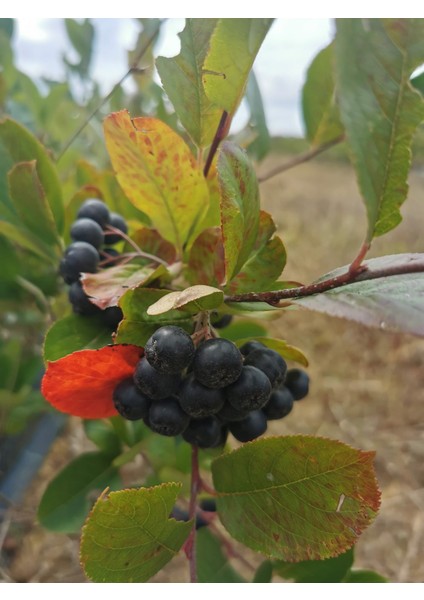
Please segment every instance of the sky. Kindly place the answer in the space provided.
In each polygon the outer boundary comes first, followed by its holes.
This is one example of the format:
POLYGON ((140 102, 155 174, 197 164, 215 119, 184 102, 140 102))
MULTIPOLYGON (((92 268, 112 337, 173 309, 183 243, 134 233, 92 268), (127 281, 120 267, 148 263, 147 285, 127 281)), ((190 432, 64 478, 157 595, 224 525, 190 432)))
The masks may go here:
MULTIPOLYGON (((303 130, 300 106, 301 90, 308 66, 315 54, 332 40, 333 22, 329 19, 282 19, 275 20, 258 54, 254 68, 263 97, 268 126, 273 135, 302 136, 303 130)), ((62 19, 32 19, 18 18, 15 39, 15 49, 18 67, 32 76, 54 78, 63 76, 62 54, 72 57, 62 19)), ((127 70, 127 50, 133 47, 139 29, 134 19, 94 18, 94 22, 97 33, 93 69, 94 78, 100 83, 102 91, 106 94, 127 70)), ((163 33, 157 48, 158 55, 172 56, 179 53, 180 42, 177 34, 184 28, 184 19, 168 19, 163 27, 163 33)), ((247 116, 242 107, 235 123, 241 125, 247 116)))

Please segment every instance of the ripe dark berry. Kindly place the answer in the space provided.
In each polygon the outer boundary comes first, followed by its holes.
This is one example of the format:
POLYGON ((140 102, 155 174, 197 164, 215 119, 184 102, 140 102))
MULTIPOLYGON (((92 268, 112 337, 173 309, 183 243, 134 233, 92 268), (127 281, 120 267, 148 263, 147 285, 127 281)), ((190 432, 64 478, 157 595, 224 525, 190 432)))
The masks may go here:
POLYGON ((77 214, 77 219, 87 218, 96 221, 103 230, 110 220, 110 213, 108 208, 105 203, 98 199, 86 199, 81 206, 77 214))
POLYGON ((65 251, 64 257, 60 264, 60 273, 67 284, 69 284, 78 281, 82 272, 94 273, 96 272, 99 260, 99 255, 96 249, 91 245, 86 242, 77 241, 71 244, 65 251))
MULTIPOLYGON (((121 215, 112 212, 110 215, 109 225, 121 231, 125 234, 129 231, 128 230, 127 223, 121 215)), ((122 236, 118 234, 114 233, 105 232, 105 244, 113 245, 123 240, 122 236)))
POLYGON ((116 409, 121 416, 128 420, 135 420, 144 419, 148 414, 150 403, 151 401, 143 394, 138 390, 131 377, 119 383, 113 393, 113 401, 116 409))
POLYGON ((219 313, 212 313, 211 316, 211 322, 212 326, 216 329, 221 329, 226 327, 230 325, 233 319, 233 315, 225 314, 219 315, 219 313))
POLYGON ((97 249, 104 243, 104 234, 102 229, 96 221, 86 218, 82 218, 75 221, 72 226, 70 232, 71 238, 75 241, 82 241, 88 243, 97 249))
POLYGON ((248 354, 254 350, 263 350, 265 347, 262 343, 254 340, 247 342, 242 346, 240 348, 240 352, 244 355, 242 356, 247 356, 248 354))
POLYGON ((216 506, 216 502, 214 498, 203 498, 202 500, 201 498, 199 505, 202 510, 208 512, 216 512, 217 508, 216 506))
POLYGON ((180 404, 184 411, 193 418, 203 418, 215 414, 223 407, 225 399, 224 393, 222 389, 213 389, 205 387, 196 380, 193 373, 190 373, 185 379, 179 393, 180 404))
POLYGON ((148 415, 145 420, 146 423, 151 430, 162 435, 169 436, 175 436, 183 433, 189 423, 189 416, 181 409, 177 396, 173 396, 152 402, 148 415))
POLYGON ((235 344, 230 341, 225 339, 218 338, 204 341, 198 347, 195 354, 193 364, 193 371, 195 376, 198 381, 207 387, 218 389, 226 386, 237 380, 240 375, 243 365, 242 356, 235 344))
POLYGON ((271 393, 271 385, 270 381, 264 372, 253 366, 248 365, 243 367, 240 377, 233 383, 225 388, 225 395, 232 407, 239 411, 249 410, 247 411, 257 410, 265 405, 271 393))
POLYGON ((105 309, 102 313, 102 319, 106 326, 113 331, 117 330, 119 324, 123 318, 123 314, 122 309, 118 306, 113 306, 105 309))
POLYGON ((221 435, 221 423, 214 417, 210 416, 202 419, 191 420, 188 426, 183 433, 182 437, 187 442, 200 448, 210 448, 215 446, 219 442, 221 435))
POLYGON ((69 300, 72 305, 74 313, 86 316, 90 316, 101 313, 101 309, 91 302, 88 297, 85 293, 80 282, 76 281, 71 284, 68 294, 69 300))
POLYGON ((268 403, 262 409, 268 420, 276 420, 286 416, 292 411, 294 399, 292 395, 286 386, 282 386, 271 393, 268 403))
POLYGON ((308 374, 304 371, 300 369, 291 369, 287 372, 285 384, 290 391, 293 396, 294 400, 300 400, 307 396, 309 389, 309 378, 308 374))
POLYGON ((195 351, 194 343, 186 331, 179 327, 173 325, 161 327, 150 337, 145 346, 145 354, 149 364, 161 373, 168 374, 175 374, 180 373, 191 364, 195 351))
POLYGON ((248 415, 250 411, 247 409, 242 410, 234 408, 229 402, 225 402, 223 408, 215 415, 223 424, 235 421, 239 421, 245 419, 248 415))
POLYGON ((246 357, 244 364, 254 366, 264 372, 270 380, 272 386, 277 385, 283 381, 287 367, 285 362, 278 353, 265 348, 263 349, 257 349, 250 352, 246 357))
POLYGON ((168 375, 160 373, 149 364, 144 356, 138 363, 134 375, 134 381, 137 387, 152 400, 161 400, 177 393, 181 383, 181 378, 177 375, 168 375))
POLYGON ((267 420, 265 415, 262 410, 251 411, 248 416, 243 420, 228 424, 230 431, 237 440, 244 443, 257 438, 265 432, 267 428, 267 420))

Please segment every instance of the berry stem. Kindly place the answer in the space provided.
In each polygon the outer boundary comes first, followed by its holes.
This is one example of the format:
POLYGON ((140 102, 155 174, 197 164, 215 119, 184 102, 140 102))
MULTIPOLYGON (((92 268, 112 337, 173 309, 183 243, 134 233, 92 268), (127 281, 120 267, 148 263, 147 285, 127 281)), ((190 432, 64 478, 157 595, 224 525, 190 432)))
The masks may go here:
POLYGON ((198 448, 194 445, 192 445, 192 460, 191 483, 189 509, 189 519, 193 521, 192 528, 185 545, 185 549, 186 555, 189 561, 190 573, 190 583, 197 583, 196 552, 196 523, 197 501, 197 496, 199 492, 201 484, 198 456, 198 448))
POLYGON ((136 252, 135 256, 141 257, 163 265, 163 266, 168 267, 168 263, 154 255, 145 252, 141 250, 133 240, 127 235, 123 232, 117 228, 108 225, 105 229, 106 232, 112 233, 116 234, 120 236, 129 244, 133 247, 136 252))

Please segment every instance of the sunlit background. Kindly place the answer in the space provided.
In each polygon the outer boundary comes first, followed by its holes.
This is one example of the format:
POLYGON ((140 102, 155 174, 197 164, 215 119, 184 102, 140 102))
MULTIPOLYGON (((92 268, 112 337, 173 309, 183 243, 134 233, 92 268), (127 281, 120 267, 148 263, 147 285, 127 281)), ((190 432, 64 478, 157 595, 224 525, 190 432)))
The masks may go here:
MULTIPOLYGON (((331 19, 276 19, 255 61, 255 71, 262 93, 269 130, 272 135, 282 135, 299 136, 303 135, 300 107, 300 95, 306 71, 315 54, 332 39, 333 25, 331 19)), ((18 68, 34 77, 64 80, 66 76, 62 59, 63 53, 71 60, 74 56, 65 28, 63 19, 22 19, 17 19, 17 27, 14 42, 18 68)), ((140 27, 133 19, 92 19, 96 34, 92 71, 103 92, 107 93, 127 70, 127 50, 133 48, 140 27)), ((172 56, 179 53, 180 41, 177 34, 184 28, 184 19, 168 19, 163 26, 157 48, 157 55, 172 56)), ((235 123, 244 121, 243 106, 235 123)), ((127 86, 131 89, 129 80, 127 86)))

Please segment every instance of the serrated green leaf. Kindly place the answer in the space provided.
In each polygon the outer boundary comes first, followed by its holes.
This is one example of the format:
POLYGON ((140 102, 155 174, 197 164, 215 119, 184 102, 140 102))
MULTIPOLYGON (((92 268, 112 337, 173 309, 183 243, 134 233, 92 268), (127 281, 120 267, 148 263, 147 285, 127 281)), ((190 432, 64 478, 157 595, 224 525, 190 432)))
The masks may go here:
POLYGON ((150 488, 130 489, 112 493, 99 499, 90 514, 83 529, 81 545, 81 559, 86 575, 95 582, 110 583, 132 583, 147 581, 177 554, 187 538, 192 526, 191 522, 179 522, 169 517, 182 484, 169 483, 150 488))
POLYGON ((383 576, 373 571, 367 570, 351 570, 347 575, 343 581, 343 583, 389 583, 389 580, 383 576))
POLYGON ((9 158, 13 163, 27 161, 36 161, 36 168, 38 176, 55 220, 57 230, 60 235, 63 231, 64 221, 64 210, 60 180, 54 165, 44 146, 28 131, 21 125, 12 119, 6 118, 0 122, 0 140, 7 152, 9 158))
POLYGON ((199 529, 196 535, 196 562, 198 583, 245 583, 245 581, 234 569, 229 562, 228 558, 224 554, 219 540, 210 532, 208 528, 204 527, 199 529))
POLYGON ((93 503, 105 488, 117 489, 122 485, 118 472, 111 464, 111 457, 102 453, 85 453, 79 456, 66 466, 49 484, 43 496, 38 509, 38 519, 43 526, 53 531, 65 533, 74 533, 79 531, 93 503))
POLYGON ((296 563, 292 563, 280 561, 274 562, 273 566, 276 573, 286 580, 293 580, 297 583, 337 583, 342 582, 348 573, 353 563, 353 550, 351 549, 346 552, 336 557, 318 561, 316 560, 303 561, 296 563))
POLYGON ((281 274, 286 264, 286 253, 284 245, 281 239, 277 236, 272 237, 276 229, 272 217, 264 211, 260 211, 260 215, 258 231, 255 243, 251 253, 239 272, 231 281, 225 290, 230 294, 243 293, 247 293, 253 290, 257 292, 268 290, 281 274))
POLYGON ((119 182, 129 200, 149 217, 153 226, 163 237, 174 245, 181 256, 183 252, 183 248, 197 224, 207 212, 209 201, 209 194, 203 174, 190 150, 181 137, 163 122, 152 118, 131 118, 126 110, 110 114, 104 121, 106 145, 119 182))
POLYGON ((203 82, 206 95, 212 103, 220 107, 231 115, 235 112, 244 94, 249 73, 261 45, 274 19, 237 19, 225 18, 220 19, 212 35, 209 50, 203 65, 203 82))
POLYGON ((368 223, 367 241, 386 233, 398 225, 401 220, 400 207, 406 198, 408 190, 407 179, 411 162, 411 139, 416 128, 424 118, 424 99, 410 84, 410 74, 424 62, 424 19, 338 19, 335 48, 336 82, 341 118, 345 128, 348 145, 367 213, 368 223))
POLYGON ((308 69, 305 83, 302 92, 302 108, 307 137, 311 144, 318 146, 329 142, 337 138, 343 133, 343 129, 335 96, 335 85, 333 72, 334 44, 331 43, 317 54, 308 69))
POLYGON ((276 438, 267 438, 248 443, 233 452, 222 455, 213 462, 212 471, 214 486, 218 494, 217 501, 218 513, 223 524, 233 537, 247 546, 268 556, 290 561, 317 560, 336 556, 350 548, 356 541, 358 536, 371 522, 379 508, 380 496, 372 464, 375 453, 356 450, 338 441, 301 435, 276 438))
POLYGON ((196 145, 200 148, 209 146, 217 129, 222 112, 221 108, 213 104, 207 97, 203 89, 202 74, 202 68, 208 50, 211 36, 219 19, 193 19, 187 18, 184 30, 179 35, 181 42, 181 50, 179 55, 172 58, 158 57, 155 62, 164 88, 174 107, 180 121, 196 145))
POLYGON ((41 244, 45 246, 46 250, 50 250, 53 260, 58 261, 60 255, 61 245, 53 215, 36 170, 36 161, 18 163, 13 167, 8 176, 10 189, 10 195, 14 203, 15 208, 21 224, 30 232, 39 239, 41 244))
POLYGON ((55 361, 75 351, 86 349, 95 349, 100 348, 112 342, 110 329, 106 328, 100 316, 94 316, 86 317, 73 314, 55 322, 48 331, 45 338, 43 352, 45 361, 55 361))
POLYGON ((254 340, 277 352, 285 359, 294 361, 306 367, 309 365, 308 360, 304 353, 298 348, 288 344, 285 340, 262 336, 250 336, 248 337, 236 340, 236 345, 239 347, 248 342, 254 340))
MULTIPOLYGON (((363 263, 368 268, 363 276, 370 280, 359 281, 318 294, 293 300, 294 304, 316 311, 355 321, 370 327, 375 327, 383 330, 398 331, 424 337, 424 254, 400 254, 371 259, 363 263), (372 275, 385 270, 395 269, 397 267, 406 269, 410 268, 412 272, 398 275, 389 275, 373 279, 372 275)), ((332 278, 348 270, 346 266, 325 275, 320 281, 332 278)))
POLYGON ((147 312, 148 316, 155 316, 168 313, 180 309, 190 312, 194 314, 204 310, 211 310, 217 308, 222 305, 224 297, 224 293, 220 290, 211 286, 203 285, 195 285, 178 292, 171 292, 165 295, 148 307, 147 312))
POLYGON ((248 258, 254 247, 257 238, 260 218, 259 190, 256 175, 252 165, 245 151, 229 142, 224 142, 221 146, 218 157, 217 167, 221 199, 221 224, 225 259, 226 281, 229 282, 240 270, 248 258))

